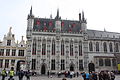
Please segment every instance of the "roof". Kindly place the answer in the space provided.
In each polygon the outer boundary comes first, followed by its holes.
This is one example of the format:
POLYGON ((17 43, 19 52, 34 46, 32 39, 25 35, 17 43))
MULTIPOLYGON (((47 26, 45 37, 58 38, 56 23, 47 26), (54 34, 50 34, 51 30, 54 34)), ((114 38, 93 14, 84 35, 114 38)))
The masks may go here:
POLYGON ((99 37, 104 38, 120 38, 120 33, 112 32, 104 31, 92 30, 88 30, 90 29, 87 30, 88 38, 94 38, 92 37, 97 38, 101 38, 99 37))
MULTIPOLYGON (((55 31, 55 23, 56 19, 52 19, 40 18, 34 18, 34 24, 33 29, 39 31, 39 30, 46 31, 46 30, 49 31, 55 31)), ((79 21, 65 20, 60 20, 61 22, 61 32, 80 32, 81 28, 80 23, 79 21)))

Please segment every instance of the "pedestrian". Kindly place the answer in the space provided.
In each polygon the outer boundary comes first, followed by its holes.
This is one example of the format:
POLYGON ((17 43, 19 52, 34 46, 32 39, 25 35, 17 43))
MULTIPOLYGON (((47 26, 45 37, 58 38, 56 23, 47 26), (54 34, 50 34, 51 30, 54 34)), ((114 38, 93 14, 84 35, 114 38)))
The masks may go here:
POLYGON ((18 73, 19 80, 23 80, 24 73, 23 70, 20 70, 18 73))
POLYGON ((113 72, 111 72, 110 75, 111 76, 111 80, 115 80, 115 76, 113 72))
POLYGON ((86 73, 86 80, 89 80, 90 78, 90 74, 88 73, 86 73))
POLYGON ((79 77, 79 72, 75 73, 77 74, 77 77, 79 77))
POLYGON ((49 79, 50 74, 49 69, 47 73, 48 77, 49 79))
POLYGON ((30 80, 30 74, 31 76, 30 70, 28 70, 25 75, 26 76, 26 80, 30 80))
POLYGON ((10 76, 8 80, 14 80, 14 78, 13 78, 15 74, 14 69, 12 66, 11 69, 9 72, 9 76, 10 76))
POLYGON ((5 78, 7 75, 5 68, 2 70, 1 76, 2 74, 2 80, 5 80, 5 78))

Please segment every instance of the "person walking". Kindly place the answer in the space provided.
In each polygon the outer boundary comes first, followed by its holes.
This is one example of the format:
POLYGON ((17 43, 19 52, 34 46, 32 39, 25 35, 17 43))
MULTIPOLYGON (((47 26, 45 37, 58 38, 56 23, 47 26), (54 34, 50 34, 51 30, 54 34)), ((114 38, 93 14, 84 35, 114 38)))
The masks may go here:
POLYGON ((24 73, 23 70, 20 70, 18 74, 19 80, 23 80, 24 73))
POLYGON ((26 80, 30 80, 30 74, 31 76, 30 71, 31 70, 28 70, 25 75, 26 76, 26 80))
POLYGON ((9 76, 10 76, 8 80, 14 80, 14 78, 13 78, 15 74, 14 69, 12 66, 11 69, 9 72, 9 76))
POLYGON ((115 75, 112 71, 110 74, 111 80, 115 80, 115 75))
POLYGON ((5 80, 5 78, 7 75, 5 68, 4 68, 1 73, 2 77, 2 80, 5 80))

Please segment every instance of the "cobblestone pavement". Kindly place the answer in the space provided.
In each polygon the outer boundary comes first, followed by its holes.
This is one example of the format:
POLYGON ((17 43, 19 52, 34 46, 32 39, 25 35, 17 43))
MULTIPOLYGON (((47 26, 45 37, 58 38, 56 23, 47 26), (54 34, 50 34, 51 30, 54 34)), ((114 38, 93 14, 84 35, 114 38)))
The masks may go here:
MULTIPOLYGON (((58 78, 55 76, 51 77, 53 78, 49 78, 46 76, 33 76, 32 75, 31 80, 62 80, 62 78, 58 78)), ((67 80, 83 80, 81 76, 80 77, 76 77, 71 79, 72 78, 67 78, 67 80)), ((115 80, 120 80, 120 75, 116 75, 116 76, 115 80)), ((15 80, 19 80, 17 76, 14 77, 15 80)), ((7 76, 5 80, 8 80, 8 78, 7 76)), ((26 80, 26 78, 25 76, 23 80, 26 80)), ((0 75, 0 80, 1 80, 1 76, 0 75)))

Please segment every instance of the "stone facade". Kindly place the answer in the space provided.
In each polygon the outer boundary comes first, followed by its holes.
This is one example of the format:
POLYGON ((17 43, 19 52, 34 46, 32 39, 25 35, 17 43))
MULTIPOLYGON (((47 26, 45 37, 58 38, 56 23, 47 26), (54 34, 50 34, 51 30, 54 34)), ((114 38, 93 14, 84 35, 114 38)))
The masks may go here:
POLYGON ((34 17, 34 15, 32 13, 32 7, 28 16, 27 29, 26 33, 27 41, 27 69, 32 69, 30 70, 35 71, 40 74, 47 74, 47 70, 48 71, 55 73, 59 72, 60 70, 61 72, 68 71, 76 71, 74 72, 81 71, 90 71, 92 66, 93 68, 91 69, 96 71, 105 70, 109 70, 107 69, 116 70, 117 68, 117 63, 115 53, 119 53, 119 45, 120 47, 119 40, 119 33, 115 33, 103 31, 92 30, 88 30, 87 28, 87 24, 86 20, 84 16, 84 12, 80 13, 79 15, 79 19, 78 21, 68 20, 62 20, 60 16, 59 15, 59 9, 57 12, 57 17, 56 15, 55 19, 49 18, 50 19, 44 18, 40 18, 34 17), (112 51, 110 50, 112 47, 112 51))
POLYGON ((8 31, 7 35, 4 35, 3 41, 0 42, 0 71, 5 68, 6 70, 10 70, 11 67, 14 67, 15 72, 16 71, 20 69, 21 67, 21 69, 25 69, 25 65, 26 55, 26 45, 24 40, 23 39, 23 35, 21 40, 18 44, 18 41, 16 44, 15 39, 15 37, 13 33, 12 35, 11 28, 10 26, 9 33, 8 31))

